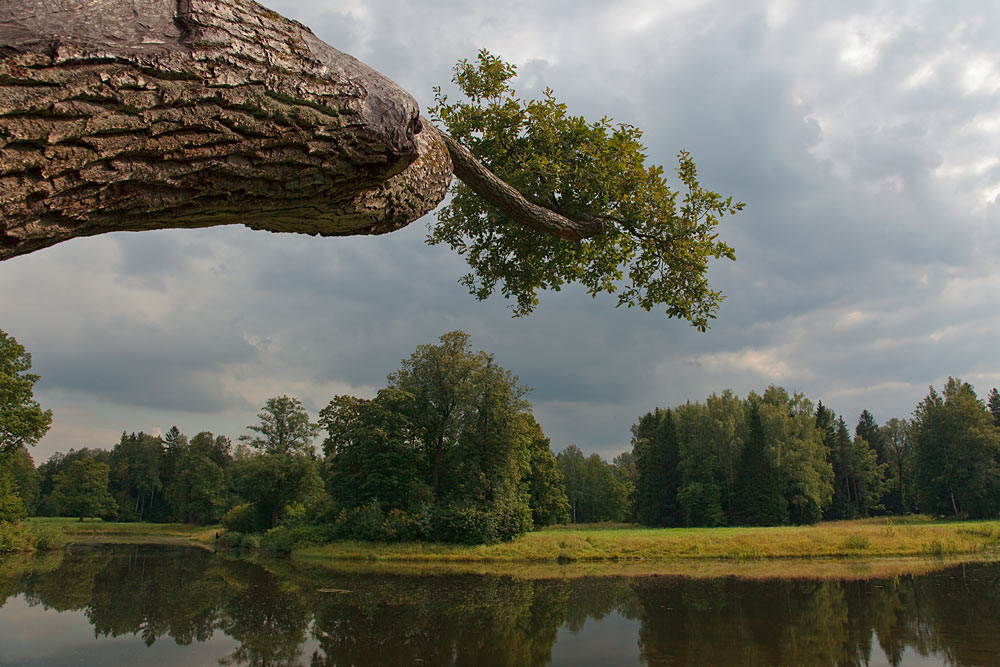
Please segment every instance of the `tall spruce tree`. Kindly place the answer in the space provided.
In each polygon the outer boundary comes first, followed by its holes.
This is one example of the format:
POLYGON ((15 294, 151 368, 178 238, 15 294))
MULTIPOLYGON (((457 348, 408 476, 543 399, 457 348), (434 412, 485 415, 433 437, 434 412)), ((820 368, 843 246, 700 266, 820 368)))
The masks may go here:
POLYGON ((757 401, 751 401, 747 412, 748 416, 739 476, 736 485, 734 512, 738 525, 779 525, 788 522, 788 508, 781 489, 781 482, 778 472, 767 451, 765 433, 760 412, 760 407, 757 401))
POLYGON ((636 469, 635 510, 638 521, 644 525, 665 526, 682 526, 682 516, 677 500, 679 481, 678 463, 679 459, 678 446, 672 411, 658 408, 654 411, 642 416, 632 428, 632 440, 636 469))
POLYGON ((887 458, 885 443, 885 437, 873 416, 866 408, 860 415, 855 430, 855 438, 862 437, 877 454, 878 463, 884 463, 887 458))

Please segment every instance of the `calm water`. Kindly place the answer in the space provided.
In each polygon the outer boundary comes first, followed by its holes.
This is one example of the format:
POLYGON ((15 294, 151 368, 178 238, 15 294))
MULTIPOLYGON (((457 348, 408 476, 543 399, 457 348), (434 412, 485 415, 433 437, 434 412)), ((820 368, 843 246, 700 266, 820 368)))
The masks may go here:
POLYGON ((507 575, 451 574, 417 575, 334 572, 285 561, 255 564, 181 547, 122 546, 77 548, 62 554, 0 559, 0 665, 602 665, 1000 665, 1000 566, 980 564, 948 567, 931 574, 883 579, 825 581, 665 576, 522 579, 507 575))

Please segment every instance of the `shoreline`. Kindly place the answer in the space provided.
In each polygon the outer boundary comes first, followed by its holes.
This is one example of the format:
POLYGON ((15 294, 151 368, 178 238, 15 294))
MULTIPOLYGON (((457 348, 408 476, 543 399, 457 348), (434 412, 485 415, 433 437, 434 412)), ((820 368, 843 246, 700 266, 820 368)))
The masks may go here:
MULTIPOLYGON (((810 526, 685 528, 648 528, 627 524, 583 524, 550 527, 527 534, 507 543, 473 546, 417 542, 395 543, 344 541, 293 548, 290 554, 295 560, 313 562, 437 564, 511 564, 552 566, 603 563, 619 568, 631 563, 682 561, 713 561, 744 562, 834 559, 857 561, 881 559, 954 557, 1000 558, 1000 520, 968 521, 945 521, 916 516, 865 519, 822 523, 810 526)), ((60 528, 66 543, 190 544, 212 549, 221 527, 178 524, 124 523, 90 520, 82 523, 74 519, 32 518, 26 524, 60 528)))

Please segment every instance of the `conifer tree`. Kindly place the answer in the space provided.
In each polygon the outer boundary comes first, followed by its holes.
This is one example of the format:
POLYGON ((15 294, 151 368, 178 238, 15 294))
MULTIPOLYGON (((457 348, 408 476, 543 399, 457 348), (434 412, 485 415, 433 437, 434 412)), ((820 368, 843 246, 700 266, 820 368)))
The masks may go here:
POLYGON ((734 507, 734 513, 740 525, 779 525, 788 522, 788 506, 782 494, 779 474, 767 453, 765 433, 761 418, 759 404, 755 401, 751 401, 748 413, 746 436, 741 459, 740 474, 737 480, 734 507))

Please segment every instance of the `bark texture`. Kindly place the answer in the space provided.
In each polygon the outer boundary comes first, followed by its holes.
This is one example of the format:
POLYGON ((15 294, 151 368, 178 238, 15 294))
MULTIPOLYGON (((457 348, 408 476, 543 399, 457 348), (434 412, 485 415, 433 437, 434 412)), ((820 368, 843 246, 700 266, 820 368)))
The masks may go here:
POLYGON ((387 78, 317 39, 307 28, 247 0, 0 0, 0 259, 22 254, 74 237, 114 231, 206 226, 239 223, 255 228, 326 235, 381 233, 395 230, 433 209, 443 199, 453 170, 441 135, 423 131, 416 101, 387 78))

